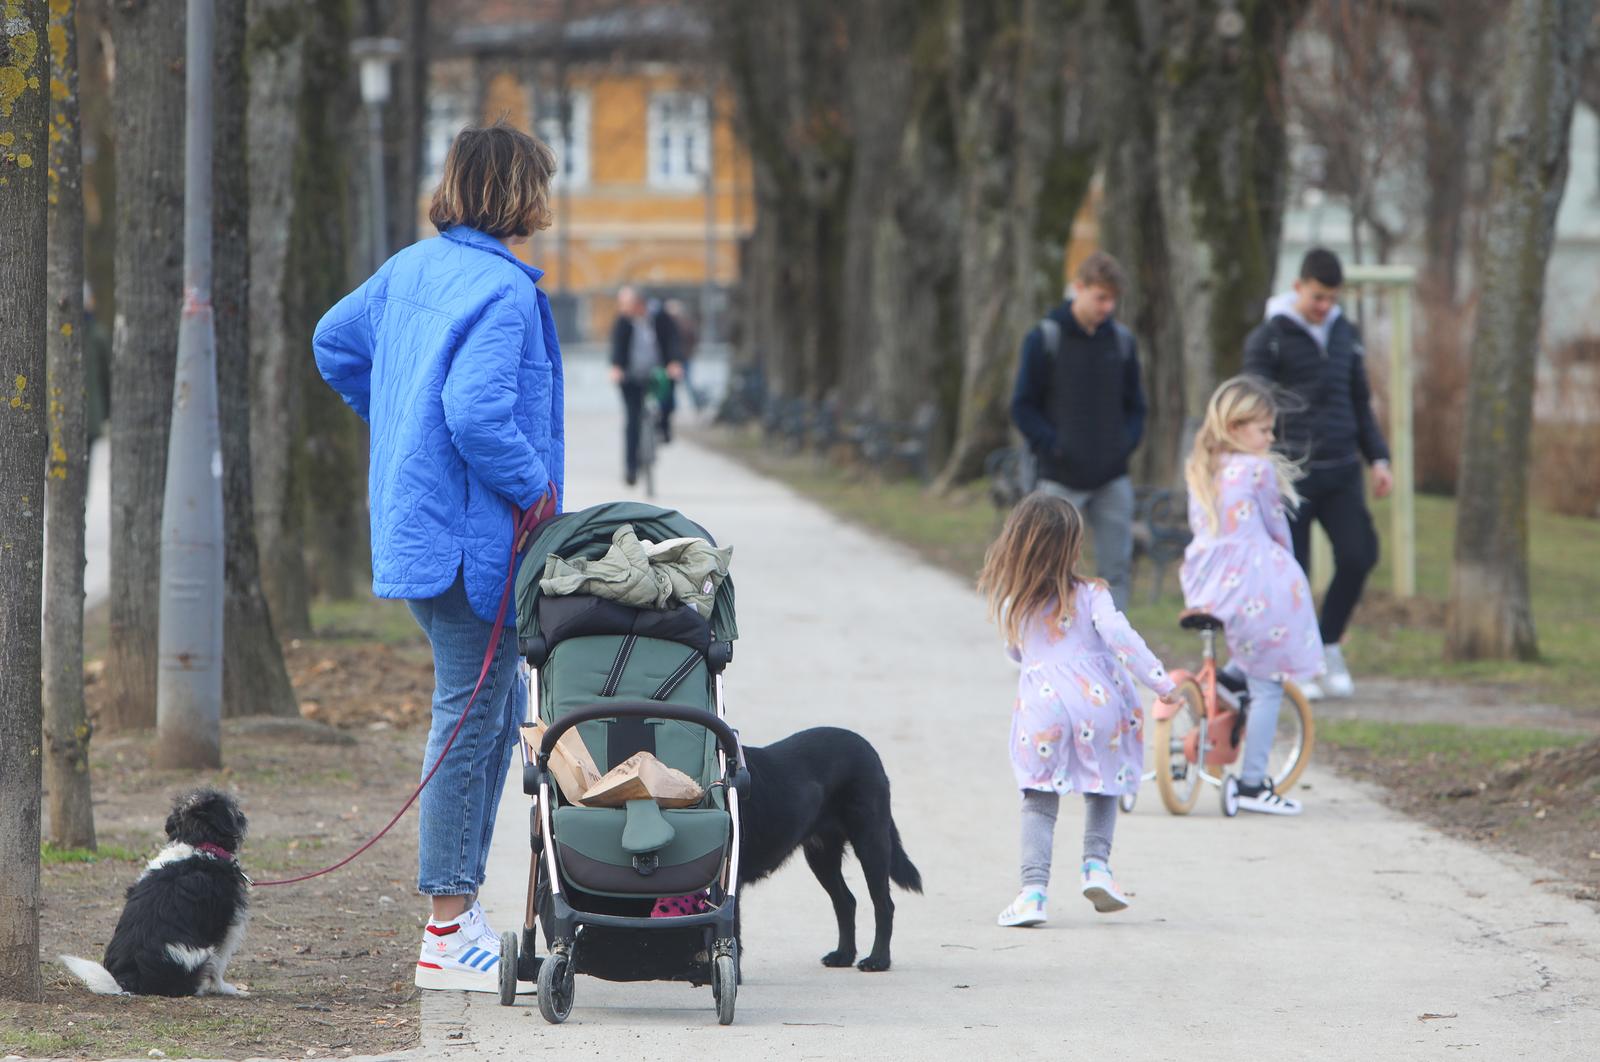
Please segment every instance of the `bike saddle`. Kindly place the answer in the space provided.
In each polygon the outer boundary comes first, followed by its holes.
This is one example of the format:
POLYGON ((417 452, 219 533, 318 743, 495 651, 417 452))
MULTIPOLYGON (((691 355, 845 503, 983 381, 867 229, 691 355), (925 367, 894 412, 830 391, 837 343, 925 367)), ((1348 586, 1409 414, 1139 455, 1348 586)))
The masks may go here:
POLYGON ((1200 631, 1221 631, 1224 627, 1223 622, 1214 616, 1203 612, 1195 612, 1180 616, 1180 627, 1185 630, 1200 631))

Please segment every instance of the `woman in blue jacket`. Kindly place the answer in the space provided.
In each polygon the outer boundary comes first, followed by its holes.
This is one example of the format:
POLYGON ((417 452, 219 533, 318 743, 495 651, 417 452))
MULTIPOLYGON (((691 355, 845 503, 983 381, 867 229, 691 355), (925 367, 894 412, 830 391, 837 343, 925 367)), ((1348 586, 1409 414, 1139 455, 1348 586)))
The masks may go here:
MULTIPOLYGON (((504 123, 462 130, 450 149, 429 216, 441 235, 402 250, 321 319, 313 341, 320 374, 371 427, 370 497, 374 594, 405 599, 432 646, 436 684, 424 770, 432 765, 459 721, 481 670, 505 580, 517 515, 553 493, 551 512, 559 510, 564 463, 562 363, 550 306, 536 284, 542 273, 519 260, 511 249, 551 223, 549 188, 556 161, 548 146, 504 123)), ((513 619, 499 638, 482 690, 448 755, 420 799, 419 891, 432 898, 432 915, 425 929, 414 982, 421 988, 498 992, 499 943, 477 904, 499 799, 525 708, 513 619)))

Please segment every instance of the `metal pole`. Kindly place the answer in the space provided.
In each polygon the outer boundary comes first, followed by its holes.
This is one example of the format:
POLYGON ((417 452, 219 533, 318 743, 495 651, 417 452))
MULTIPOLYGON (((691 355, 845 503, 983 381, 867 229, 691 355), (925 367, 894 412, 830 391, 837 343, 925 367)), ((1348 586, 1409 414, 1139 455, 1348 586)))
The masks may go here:
POLYGON ((372 268, 375 272, 388 258, 388 245, 385 178, 384 169, 382 103, 367 103, 369 146, 368 144, 371 208, 371 229, 372 268))
POLYGON ((224 570, 224 544, 214 325, 211 298, 213 93, 214 0, 187 0, 184 281, 162 522, 157 711, 158 735, 155 759, 159 767, 220 767, 224 570))
POLYGON ((1389 402, 1391 414, 1392 466, 1394 481, 1392 508, 1392 538, 1394 594, 1403 599, 1416 594, 1415 546, 1413 402, 1411 305, 1412 286, 1396 284, 1391 290, 1391 366, 1389 386, 1389 402))

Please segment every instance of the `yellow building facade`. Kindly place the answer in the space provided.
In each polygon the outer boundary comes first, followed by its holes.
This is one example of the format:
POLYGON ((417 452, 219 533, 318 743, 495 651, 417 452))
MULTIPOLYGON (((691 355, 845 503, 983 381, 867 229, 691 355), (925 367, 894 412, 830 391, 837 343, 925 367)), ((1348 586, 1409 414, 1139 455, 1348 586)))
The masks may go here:
POLYGON ((712 332, 725 333, 729 292, 737 282, 740 241, 749 234, 754 221, 749 160, 732 129, 730 100, 690 72, 665 62, 579 64, 562 71, 570 117, 570 136, 562 136, 560 101, 547 63, 486 69, 483 62, 436 63, 432 76, 427 151, 430 174, 422 195, 423 216, 451 137, 463 124, 504 119, 541 136, 556 151, 560 173, 555 191, 555 224, 517 251, 546 274, 542 284, 556 305, 564 337, 595 341, 609 335, 618 287, 631 284, 654 298, 679 297, 697 319, 708 309, 712 332))

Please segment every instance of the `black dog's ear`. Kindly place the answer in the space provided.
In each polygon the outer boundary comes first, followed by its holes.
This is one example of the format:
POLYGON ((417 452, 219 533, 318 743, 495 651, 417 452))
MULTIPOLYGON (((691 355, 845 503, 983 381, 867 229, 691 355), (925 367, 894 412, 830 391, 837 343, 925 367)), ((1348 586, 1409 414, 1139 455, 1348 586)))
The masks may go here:
POLYGON ((165 833, 169 840, 177 840, 177 834, 181 819, 180 809, 182 804, 174 807, 174 808, 167 818, 164 827, 165 833))

